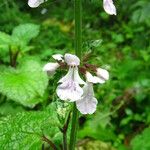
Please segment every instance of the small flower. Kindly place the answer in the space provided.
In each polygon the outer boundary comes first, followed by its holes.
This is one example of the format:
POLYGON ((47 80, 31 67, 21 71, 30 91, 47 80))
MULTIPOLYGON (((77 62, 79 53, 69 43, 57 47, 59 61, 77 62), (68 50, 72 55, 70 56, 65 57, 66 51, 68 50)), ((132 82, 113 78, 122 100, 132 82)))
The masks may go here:
POLYGON ((63 61, 61 62, 65 61, 63 59, 63 55, 59 54, 54 54, 56 55, 52 55, 53 58, 58 61, 63 61))
POLYGON ((97 76, 103 80, 108 80, 109 78, 109 72, 106 70, 101 68, 97 68, 96 72, 97 76))
POLYGON ((98 77, 100 76, 94 76, 89 72, 87 71, 85 75, 86 77, 86 85, 84 85, 83 90, 83 94, 80 100, 78 101, 76 101, 76 105, 78 110, 83 114, 92 114, 96 111, 96 107, 98 102, 96 98, 94 96, 93 84, 100 83, 102 84, 103 83, 106 81, 106 77, 108 80, 108 75, 110 75, 106 73, 109 73, 105 70, 100 68, 98 68, 98 73, 102 76, 98 77), (103 79, 102 77, 103 75, 103 79))
POLYGON ((93 114, 96 110, 97 103, 98 103, 96 98, 94 97, 93 84, 89 82, 88 82, 84 85, 83 90, 84 92, 82 98, 78 101, 76 101, 76 105, 78 110, 83 114, 93 114))
POLYGON ((59 83, 61 83, 57 88, 56 92, 57 92, 58 97, 62 100, 69 100, 71 102, 76 101, 80 99, 81 99, 82 93, 83 95, 83 89, 78 85, 82 84, 86 84, 85 83, 80 77, 78 71, 78 66, 80 63, 80 61, 78 57, 74 55, 70 54, 65 54, 64 59, 65 57, 65 61, 69 67, 69 71, 68 72, 64 77, 59 80, 59 83))
POLYGON ((67 63, 68 66, 79 66, 80 64, 80 60, 76 55, 68 54, 69 53, 65 54, 64 58, 66 63, 67 63))
POLYGON ((53 75, 58 67, 61 66, 57 63, 48 63, 43 67, 43 71, 47 72, 48 75, 53 75))
POLYGON ((112 0, 103 0, 103 7, 106 12, 107 13, 111 15, 116 15, 116 9, 115 5, 114 5, 112 0))
POLYGON ((31 8, 35 8, 39 6, 41 4, 45 2, 45 0, 28 0, 28 4, 31 8))
POLYGON ((101 84, 105 83, 105 80, 101 78, 100 78, 97 76, 93 76, 90 72, 86 72, 86 74, 85 75, 88 82, 96 84, 97 83, 101 83, 101 84))

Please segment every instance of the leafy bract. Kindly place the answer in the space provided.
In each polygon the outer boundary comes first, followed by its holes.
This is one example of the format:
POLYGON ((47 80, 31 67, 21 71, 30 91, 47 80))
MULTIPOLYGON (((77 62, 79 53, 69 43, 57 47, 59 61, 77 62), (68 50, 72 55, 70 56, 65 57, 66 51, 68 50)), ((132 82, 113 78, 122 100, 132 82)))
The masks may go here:
POLYGON ((43 111, 31 112, 27 112, 19 113, 14 116, 7 116, 6 118, 2 118, 0 121, 0 141, 1 149, 8 150, 14 150, 18 149, 29 150, 37 150, 42 148, 43 141, 42 138, 43 135, 49 139, 54 142, 58 142, 58 138, 61 138, 59 131, 58 125, 59 125, 58 119, 55 112, 55 105, 51 104, 49 108, 47 110, 43 111))
POLYGON ((25 106, 33 107, 34 106, 38 103, 42 101, 43 101, 42 97, 44 93, 48 83, 48 79, 45 73, 42 72, 42 68, 41 65, 37 61, 30 59, 30 60, 22 62, 18 67, 17 69, 11 68, 3 68, 3 71, 0 72, 0 92, 4 95, 5 95, 10 99, 20 103, 25 106))

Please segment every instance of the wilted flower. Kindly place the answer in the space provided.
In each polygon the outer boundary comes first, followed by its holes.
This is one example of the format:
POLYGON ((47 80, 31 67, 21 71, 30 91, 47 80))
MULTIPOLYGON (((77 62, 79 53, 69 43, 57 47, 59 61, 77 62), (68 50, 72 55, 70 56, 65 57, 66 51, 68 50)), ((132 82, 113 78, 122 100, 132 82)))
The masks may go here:
POLYGON ((46 1, 47 0, 28 0, 28 5, 33 8, 39 7, 38 6, 46 1))
POLYGON ((65 61, 69 67, 69 71, 68 72, 64 77, 59 80, 59 83, 61 83, 57 88, 56 92, 57 92, 58 97, 62 100, 68 100, 72 102, 81 99, 82 93, 83 95, 83 90, 80 86, 80 84, 85 84, 85 83, 80 77, 78 71, 78 66, 80 63, 80 61, 78 57, 74 55, 70 54, 65 54, 66 55, 64 57, 65 61))
POLYGON ((112 0, 103 0, 103 7, 106 12, 107 13, 111 15, 116 15, 116 9, 115 5, 114 5, 112 0))

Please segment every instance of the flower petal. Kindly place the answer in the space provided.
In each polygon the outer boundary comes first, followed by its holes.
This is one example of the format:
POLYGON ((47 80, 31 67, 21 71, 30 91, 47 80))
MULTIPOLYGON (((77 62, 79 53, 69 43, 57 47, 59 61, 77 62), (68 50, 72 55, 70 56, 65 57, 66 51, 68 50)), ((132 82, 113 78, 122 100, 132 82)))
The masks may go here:
POLYGON ((78 66, 80 64, 80 60, 76 55, 68 54, 69 53, 65 54, 64 58, 66 63, 68 64, 66 65, 73 66, 78 66))
POLYGON ((49 74, 54 74, 56 70, 60 65, 57 63, 48 63, 43 67, 43 71, 47 72, 49 74))
POLYGON ((77 101, 76 102, 77 109, 83 114, 93 114, 96 110, 97 103, 98 103, 96 98, 94 96, 93 85, 91 83, 87 83, 84 87, 84 92, 82 97, 81 100, 77 101))
POLYGON ((68 80, 69 80, 73 77, 74 69, 75 68, 69 67, 69 70, 66 75, 59 80, 58 83, 62 83, 67 81, 68 80))
POLYGON ((28 0, 28 5, 32 8, 36 8, 37 7, 45 1, 43 0, 28 0))
POLYGON ((97 68, 97 72, 96 73, 98 77, 104 79, 104 80, 108 80, 109 78, 109 72, 106 70, 101 68, 97 68))
POLYGON ((80 78, 78 70, 78 67, 75 67, 74 70, 74 81, 80 84, 85 84, 85 82, 80 78))
POLYGON ((116 9, 115 5, 114 5, 112 0, 103 0, 103 5, 104 9, 106 12, 107 13, 111 15, 116 15, 116 9))
POLYGON ((83 90, 79 85, 78 83, 71 81, 67 81, 63 83, 58 86, 56 92, 58 96, 61 100, 69 100, 71 102, 76 101, 80 99, 81 99, 82 93, 83 95, 83 90))
POLYGON ((86 72, 86 78, 88 82, 96 84, 97 83, 101 83, 101 84, 105 83, 105 79, 100 78, 96 76, 93 76, 90 72, 86 72))
POLYGON ((61 54, 56 54, 51 56, 53 57, 53 58, 58 61, 63 61, 63 55, 61 54))

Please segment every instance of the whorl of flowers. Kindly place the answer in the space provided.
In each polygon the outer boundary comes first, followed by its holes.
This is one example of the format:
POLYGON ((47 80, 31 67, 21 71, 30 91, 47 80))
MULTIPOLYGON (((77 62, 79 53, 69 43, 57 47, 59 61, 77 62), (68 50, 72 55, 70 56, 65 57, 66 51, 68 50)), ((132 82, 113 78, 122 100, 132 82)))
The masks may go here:
POLYGON ((97 68, 96 66, 88 64, 83 64, 83 66, 80 66, 80 60, 76 55, 68 54, 68 53, 64 55, 58 54, 52 56, 56 61, 55 63, 49 62, 51 63, 47 63, 43 68, 43 71, 47 72, 50 75, 54 75, 57 69, 60 68, 64 69, 68 69, 68 71, 66 75, 61 78, 58 82, 58 86, 56 90, 57 95, 60 99, 61 100, 71 102, 76 102, 77 109, 83 114, 92 114, 96 111, 96 107, 98 102, 94 95, 93 84, 99 83, 101 84, 105 83, 105 81, 109 79, 109 74, 107 70, 101 68, 97 68), (83 81, 80 76, 79 73, 83 74, 85 76, 86 82, 83 81), (90 72, 96 73, 93 75, 90 72))

